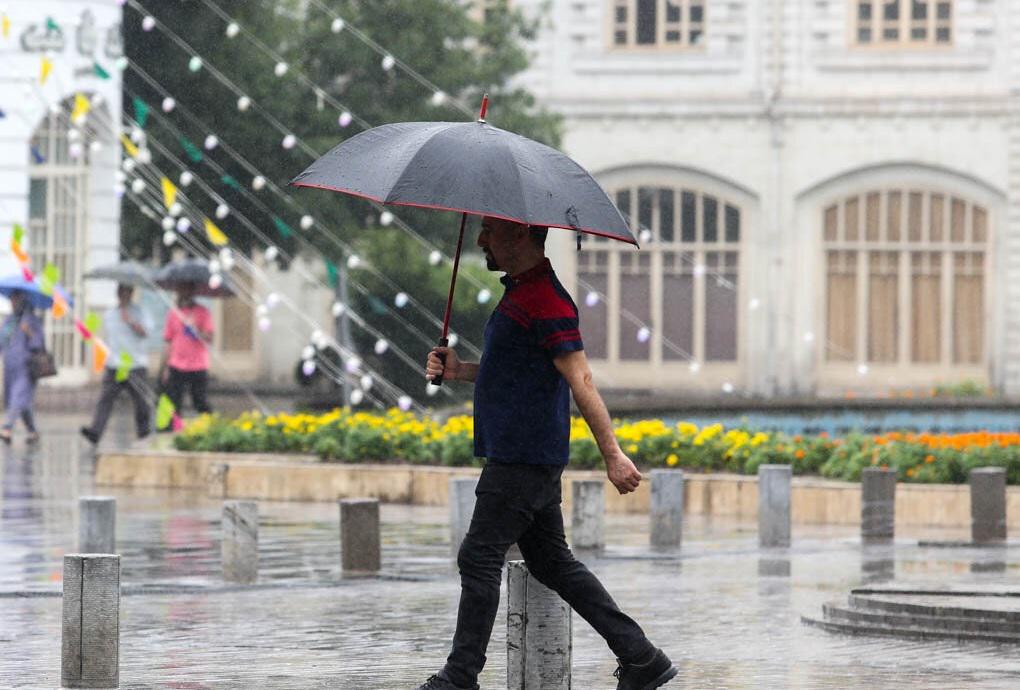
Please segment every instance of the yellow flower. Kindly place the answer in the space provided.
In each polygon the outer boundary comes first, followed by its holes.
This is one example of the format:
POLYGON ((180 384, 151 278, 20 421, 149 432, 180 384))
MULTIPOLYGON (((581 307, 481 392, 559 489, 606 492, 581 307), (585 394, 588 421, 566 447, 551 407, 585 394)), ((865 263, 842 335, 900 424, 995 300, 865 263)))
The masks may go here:
POLYGON ((678 456, 674 453, 667 456, 666 460, 666 464, 670 467, 674 467, 678 464, 679 460, 678 456))

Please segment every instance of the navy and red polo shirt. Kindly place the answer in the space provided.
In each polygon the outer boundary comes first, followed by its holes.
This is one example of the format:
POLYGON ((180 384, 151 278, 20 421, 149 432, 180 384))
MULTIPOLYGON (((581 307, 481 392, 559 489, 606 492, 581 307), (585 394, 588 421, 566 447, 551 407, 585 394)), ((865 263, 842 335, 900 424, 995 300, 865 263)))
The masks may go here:
POLYGON ((570 391, 567 382, 554 365, 553 359, 559 355, 583 349, 576 305, 554 274, 547 258, 537 266, 512 278, 505 276, 501 280, 507 289, 485 327, 484 348, 475 382, 474 401, 474 429, 475 455, 493 462, 566 465, 569 459, 570 391))

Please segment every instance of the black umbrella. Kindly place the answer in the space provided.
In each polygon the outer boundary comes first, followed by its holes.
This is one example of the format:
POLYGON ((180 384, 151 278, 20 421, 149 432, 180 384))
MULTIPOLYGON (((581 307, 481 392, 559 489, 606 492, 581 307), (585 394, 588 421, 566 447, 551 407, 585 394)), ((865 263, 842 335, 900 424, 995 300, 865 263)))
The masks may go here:
POLYGON ((292 185, 337 191, 384 203, 462 212, 462 218, 441 342, 445 346, 467 214, 490 216, 530 225, 568 229, 638 245, 623 216, 591 175, 566 155, 547 146, 487 124, 484 120, 488 101, 485 96, 477 123, 423 122, 385 125, 362 132, 333 148, 291 181, 292 185))
POLYGON ((96 268, 83 275, 85 279, 108 279, 120 284, 135 286, 145 286, 152 283, 154 271, 151 267, 132 261, 125 261, 96 268))
POLYGON ((234 291, 228 282, 226 275, 221 274, 220 283, 217 287, 210 286, 210 279, 213 274, 210 270, 208 262, 202 259, 192 257, 181 261, 168 263, 158 270, 154 277, 154 282, 161 288, 172 290, 183 284, 195 284, 195 296, 218 297, 227 297, 233 295, 234 291))

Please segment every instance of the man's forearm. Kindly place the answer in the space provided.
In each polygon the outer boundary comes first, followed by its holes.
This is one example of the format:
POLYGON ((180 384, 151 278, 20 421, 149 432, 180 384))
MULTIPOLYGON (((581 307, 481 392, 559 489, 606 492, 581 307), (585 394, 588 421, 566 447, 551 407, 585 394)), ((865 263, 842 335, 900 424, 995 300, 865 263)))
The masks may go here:
POLYGON ((474 382, 476 379, 479 367, 478 363, 460 362, 460 365, 455 376, 452 380, 468 382, 474 382))
POLYGON ((590 378, 586 377, 584 381, 575 386, 572 391, 575 402, 582 415, 589 426, 594 436, 601 453, 607 464, 613 461, 620 452, 620 448, 613 429, 612 421, 605 404, 590 378))

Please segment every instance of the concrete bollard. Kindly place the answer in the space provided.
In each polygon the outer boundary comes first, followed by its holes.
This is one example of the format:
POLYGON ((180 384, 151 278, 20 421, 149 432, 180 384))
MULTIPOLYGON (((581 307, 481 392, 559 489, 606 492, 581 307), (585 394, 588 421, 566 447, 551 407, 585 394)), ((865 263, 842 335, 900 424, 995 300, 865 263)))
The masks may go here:
POLYGON ((791 540, 791 488, 792 468, 788 465, 774 465, 766 464, 758 467, 759 531, 759 543, 761 547, 789 547, 791 540))
POLYGON ((895 529, 895 500, 897 475, 894 470, 875 467, 864 468, 861 477, 861 538, 863 543, 875 544, 893 542, 895 529))
POLYGON ((105 554, 69 554, 64 556, 62 620, 61 685, 67 688, 116 688, 119 684, 119 609, 120 587, 120 556, 105 554))
POLYGON ((450 478, 449 483, 449 501, 451 544, 451 556, 456 559, 461 543, 468 531, 473 514, 476 500, 475 492, 478 482, 478 478, 450 478))
POLYGON ((571 608, 555 593, 530 576, 524 561, 510 561, 507 567, 508 598, 507 619, 507 690, 571 690, 572 633, 571 608))
POLYGON ((572 485, 572 547, 579 549, 600 549, 604 547, 605 495, 604 480, 575 480, 572 485))
POLYGON ((113 497, 97 496, 88 496, 79 498, 79 530, 78 549, 80 553, 86 553, 109 554, 116 553, 116 501, 113 497))
POLYGON ((682 470, 652 470, 651 475, 651 509, 650 513, 651 527, 651 543, 653 547, 674 548, 681 546, 684 503, 684 476, 682 470))
POLYGON ((224 501, 222 511, 221 561, 224 581, 247 584, 256 582, 258 575, 258 530, 259 524, 258 503, 250 501, 224 501))
POLYGON ((340 501, 340 515, 342 568, 344 575, 375 574, 381 569, 381 549, 379 499, 346 499, 340 501))
POLYGON ((976 544, 997 544, 1005 542, 1007 537, 1006 508, 1006 476, 1005 469, 1000 467, 985 467, 973 469, 970 473, 972 529, 972 541, 976 544))

